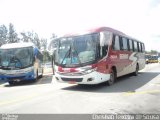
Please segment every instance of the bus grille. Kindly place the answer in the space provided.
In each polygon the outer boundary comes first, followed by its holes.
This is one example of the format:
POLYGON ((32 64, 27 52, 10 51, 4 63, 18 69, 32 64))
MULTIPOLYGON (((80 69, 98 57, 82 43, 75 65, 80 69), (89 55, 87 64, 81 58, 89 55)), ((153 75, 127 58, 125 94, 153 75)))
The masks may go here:
POLYGON ((73 81, 78 82, 82 82, 83 78, 60 78, 64 81, 73 81))
POLYGON ((7 79, 11 80, 18 79, 22 79, 26 76, 21 76, 19 77, 10 77, 7 79))

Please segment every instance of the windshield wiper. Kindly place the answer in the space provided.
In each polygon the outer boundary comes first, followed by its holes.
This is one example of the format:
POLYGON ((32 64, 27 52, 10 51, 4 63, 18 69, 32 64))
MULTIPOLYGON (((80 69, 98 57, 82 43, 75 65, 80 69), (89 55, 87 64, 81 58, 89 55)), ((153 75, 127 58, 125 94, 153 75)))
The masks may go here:
POLYGON ((80 58, 79 58, 77 50, 73 47, 73 48, 75 51, 77 55, 78 61, 80 65, 81 67, 82 65, 80 58))
POLYGON ((71 44, 69 49, 66 53, 63 59, 62 58, 61 66, 66 57, 70 55, 71 49, 71 44))
POLYGON ((20 60, 15 56, 13 56, 10 60, 9 64, 8 64, 7 68, 22 68, 22 64, 20 60), (14 63, 14 66, 10 66, 11 63, 14 63), (19 65, 16 65, 17 64, 19 65))

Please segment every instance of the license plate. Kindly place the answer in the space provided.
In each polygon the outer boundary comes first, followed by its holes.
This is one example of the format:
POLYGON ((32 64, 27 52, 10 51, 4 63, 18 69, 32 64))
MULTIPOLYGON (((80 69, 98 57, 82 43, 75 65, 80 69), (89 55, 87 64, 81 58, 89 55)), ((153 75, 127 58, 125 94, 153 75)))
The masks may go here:
POLYGON ((12 81, 18 82, 22 80, 19 79, 13 79, 12 81))
POLYGON ((70 81, 67 83, 72 84, 76 84, 76 82, 74 81, 70 81))

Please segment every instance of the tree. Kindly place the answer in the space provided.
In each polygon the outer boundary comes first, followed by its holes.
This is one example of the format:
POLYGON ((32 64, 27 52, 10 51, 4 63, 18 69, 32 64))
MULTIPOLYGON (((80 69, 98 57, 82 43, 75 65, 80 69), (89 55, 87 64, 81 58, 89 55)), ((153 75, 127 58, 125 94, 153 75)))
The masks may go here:
MULTIPOLYGON (((20 41, 25 42, 31 42, 35 44, 39 49, 47 49, 47 39, 44 38, 40 39, 37 33, 32 31, 33 32, 22 32, 19 34, 23 37, 20 39, 18 38, 18 34, 16 32, 12 23, 10 23, 9 26, 9 31, 5 25, 1 25, 0 28, 0 47, 2 44, 9 43, 15 43, 20 41)), ((55 34, 52 34, 52 37, 55 37, 55 34)))
POLYGON ((19 42, 18 34, 16 32, 12 23, 10 23, 9 26, 8 40, 7 42, 10 43, 14 43, 19 42))
POLYGON ((57 45, 58 41, 56 38, 57 38, 57 35, 53 33, 52 34, 52 35, 50 39, 51 40, 49 44, 48 49, 52 51, 57 45))
POLYGON ((56 37, 57 39, 57 35, 54 33, 52 33, 51 40, 55 39, 56 37))
POLYGON ((21 41, 26 42, 31 42, 35 44, 40 50, 41 48, 41 42, 37 33, 33 32, 34 31, 30 32, 29 31, 27 32, 21 32, 22 37, 21 41))
POLYGON ((6 43, 7 41, 7 37, 8 31, 6 26, 5 25, 1 25, 0 28, 0 46, 6 43))
POLYGON ((41 49, 43 52, 43 61, 46 62, 51 60, 51 58, 48 51, 47 50, 47 39, 42 38, 40 41, 41 45, 41 49))
POLYGON ((154 50, 151 50, 151 54, 158 54, 158 51, 154 50))
POLYGON ((36 34, 35 32, 34 37, 32 42, 40 49, 41 49, 41 46, 39 37, 37 33, 36 34))
POLYGON ((44 63, 51 61, 51 56, 47 50, 45 50, 41 53, 43 53, 43 59, 44 63))
POLYGON ((158 51, 154 50, 150 50, 152 51, 145 51, 146 54, 149 54, 154 55, 158 54, 158 51))
POLYGON ((28 36, 28 31, 27 33, 23 32, 19 33, 23 36, 22 37, 21 41, 26 42, 30 42, 30 38, 31 39, 29 35, 28 36))
POLYGON ((42 50, 42 47, 44 51, 45 50, 47 49, 47 39, 43 38, 40 40, 41 48, 42 50))

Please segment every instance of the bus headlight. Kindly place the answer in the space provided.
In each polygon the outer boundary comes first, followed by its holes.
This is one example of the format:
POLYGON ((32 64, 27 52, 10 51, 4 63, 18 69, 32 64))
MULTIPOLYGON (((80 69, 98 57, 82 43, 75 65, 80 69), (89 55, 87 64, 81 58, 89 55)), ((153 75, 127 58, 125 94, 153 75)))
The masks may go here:
POLYGON ((94 63, 93 65, 89 65, 84 67, 82 67, 79 69, 77 70, 85 74, 88 74, 92 72, 96 71, 97 67, 94 63))
POLYGON ((83 71, 88 74, 95 71, 97 69, 91 69, 89 70, 83 71))

